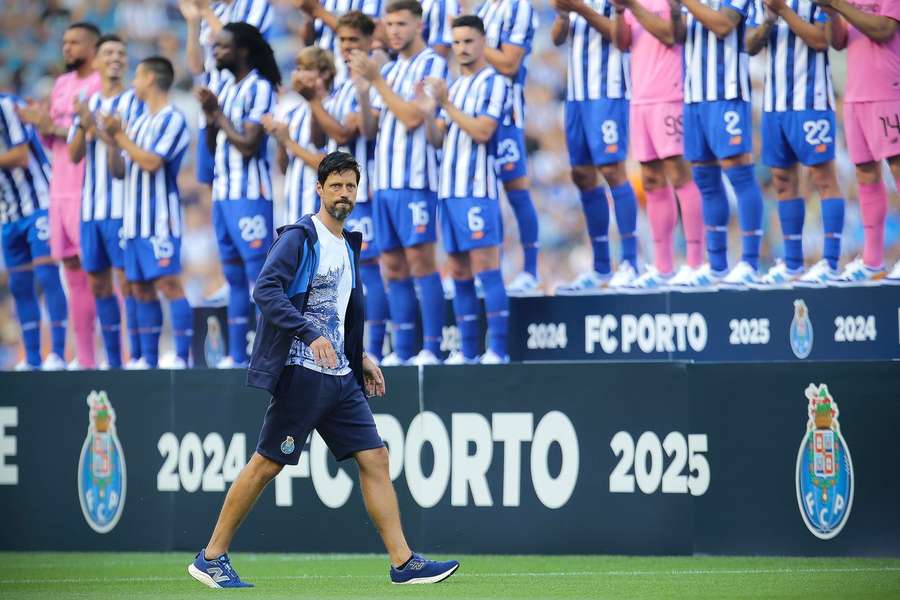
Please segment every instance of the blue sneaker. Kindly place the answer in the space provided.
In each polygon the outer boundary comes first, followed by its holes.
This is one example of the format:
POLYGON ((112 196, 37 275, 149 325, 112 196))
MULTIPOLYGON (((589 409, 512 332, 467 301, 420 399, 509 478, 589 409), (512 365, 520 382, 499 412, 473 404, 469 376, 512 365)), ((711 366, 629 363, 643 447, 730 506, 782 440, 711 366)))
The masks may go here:
POLYGON ((393 584, 428 584, 441 582, 449 577, 459 569, 459 562, 454 560, 441 562, 429 560, 418 554, 414 553, 403 569, 390 568, 390 577, 393 584))
POLYGON ((227 553, 215 559, 209 560, 204 558, 204 549, 202 549, 188 568, 188 572, 194 579, 211 588, 240 588, 253 587, 253 584, 242 581, 232 566, 227 553))

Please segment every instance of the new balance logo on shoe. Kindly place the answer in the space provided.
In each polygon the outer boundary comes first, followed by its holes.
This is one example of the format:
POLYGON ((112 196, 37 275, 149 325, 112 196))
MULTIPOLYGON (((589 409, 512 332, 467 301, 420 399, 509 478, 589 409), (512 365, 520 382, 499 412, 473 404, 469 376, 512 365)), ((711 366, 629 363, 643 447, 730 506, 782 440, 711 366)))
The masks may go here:
POLYGON ((224 581, 228 581, 229 577, 223 573, 222 569, 218 567, 207 568, 207 571, 212 578, 216 583, 220 583, 224 581))

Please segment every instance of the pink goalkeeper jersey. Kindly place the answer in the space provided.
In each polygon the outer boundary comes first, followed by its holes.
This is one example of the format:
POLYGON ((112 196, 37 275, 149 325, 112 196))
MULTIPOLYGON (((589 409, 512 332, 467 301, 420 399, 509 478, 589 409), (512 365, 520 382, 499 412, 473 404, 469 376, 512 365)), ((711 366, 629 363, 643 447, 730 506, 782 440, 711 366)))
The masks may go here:
MULTIPOLYGON (((677 101, 683 102, 682 48, 679 44, 668 47, 646 31, 630 11, 626 11, 625 16, 626 22, 630 25, 632 34, 631 55, 631 104, 644 104, 677 101)), ((639 0, 646 10, 666 20, 670 18, 671 11, 667 0, 639 0)))
MULTIPOLYGON (((50 115, 56 126, 69 129, 75 114, 73 103, 75 98, 82 97, 86 100, 102 88, 100 75, 96 72, 85 78, 79 78, 77 72, 69 72, 57 78, 50 96, 50 115)), ((68 156, 66 139, 55 137, 51 140, 44 140, 44 145, 52 154, 50 189, 51 204, 58 198, 77 199, 80 203, 84 169, 84 162, 73 163, 68 156)))
MULTIPOLYGON (((900 100, 900 31, 899 29, 887 43, 877 44, 854 27, 848 24, 849 29, 847 82, 845 102, 867 102, 891 100, 900 100)), ((851 0, 851 4, 863 12, 885 16, 900 21, 900 0, 851 0)))

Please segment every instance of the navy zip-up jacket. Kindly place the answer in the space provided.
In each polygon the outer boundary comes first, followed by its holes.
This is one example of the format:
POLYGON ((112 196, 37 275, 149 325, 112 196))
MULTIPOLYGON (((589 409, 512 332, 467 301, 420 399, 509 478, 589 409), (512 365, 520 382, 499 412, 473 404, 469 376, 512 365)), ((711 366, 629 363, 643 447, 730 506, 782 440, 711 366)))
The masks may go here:
MULTIPOLYGON (((289 354, 294 339, 298 338, 308 345, 323 334, 304 315, 309 289, 318 268, 320 251, 317 232, 310 215, 305 215, 296 223, 279 228, 277 238, 269 250, 263 267, 254 288, 253 298, 261 314, 257 327, 247 378, 248 386, 266 390, 273 395, 289 354)), ((365 315, 363 286, 359 284, 359 262, 362 240, 362 234, 344 229, 344 240, 353 254, 352 288, 344 323, 344 351, 357 382, 364 389, 362 362, 365 315)))

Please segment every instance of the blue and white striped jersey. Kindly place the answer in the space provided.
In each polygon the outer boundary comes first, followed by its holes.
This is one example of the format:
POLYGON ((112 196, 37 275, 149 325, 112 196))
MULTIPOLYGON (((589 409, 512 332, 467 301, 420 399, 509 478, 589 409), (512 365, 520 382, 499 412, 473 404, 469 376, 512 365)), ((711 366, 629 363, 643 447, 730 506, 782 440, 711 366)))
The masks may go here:
POLYGON ((155 172, 144 170, 126 155, 125 202, 123 221, 124 237, 128 239, 143 238, 155 238, 160 239, 181 237, 181 209, 177 178, 182 159, 189 145, 190 135, 185 116, 171 104, 154 114, 147 110, 130 124, 126 134, 139 147, 159 155, 164 161, 163 166, 155 172))
MULTIPOLYGON (((237 148, 232 145, 222 130, 217 133, 215 156, 215 177, 213 183, 213 200, 272 199, 272 190, 267 141, 265 136, 255 155, 246 159, 237 148)), ((221 110, 238 132, 243 132, 246 122, 260 124, 262 116, 273 111, 275 104, 275 93, 270 82, 260 76, 255 69, 238 82, 231 80, 225 83, 218 97, 221 110)))
POLYGON ((754 0, 698 0, 703 4, 715 10, 729 9, 738 13, 742 18, 740 22, 724 39, 720 39, 711 31, 704 26, 690 13, 686 13, 686 39, 684 47, 684 90, 686 103, 739 99, 749 101, 751 97, 751 90, 749 74, 749 58, 745 46, 745 32, 748 25, 753 25, 759 17, 759 11, 753 10, 754 0))
MULTIPOLYGON (((233 22, 245 22, 256 27, 267 38, 273 22, 273 10, 268 0, 232 0, 228 2, 219 1, 212 4, 212 9, 223 25, 233 22)), ((218 87, 221 79, 233 77, 230 72, 216 70, 216 63, 213 53, 214 36, 209 25, 204 19, 200 25, 200 33, 199 38, 204 54, 205 85, 214 90, 218 87)))
POLYGON ((460 11, 458 0, 422 0, 424 30, 423 28, 423 37, 426 43, 432 47, 441 45, 446 46, 452 46, 451 24, 454 18, 459 15, 460 11))
MULTIPOLYGON (((567 100, 575 101, 630 98, 630 53, 620 51, 610 40, 605 38, 587 22, 585 18, 573 12, 569 14, 567 100)), ((614 18, 614 7, 611 0, 583 0, 592 10, 610 19, 614 18)))
MULTIPOLYGON (((375 167, 375 190, 402 189, 422 189, 437 190, 437 162, 435 150, 427 142, 424 123, 411 131, 387 109, 380 95, 374 93, 373 107, 380 110, 379 131, 376 142, 375 167)), ((421 52, 408 59, 401 56, 382 67, 382 76, 395 93, 406 101, 414 99, 416 84, 428 77, 436 77, 447 80, 449 75, 447 62, 427 45, 421 52)))
MULTIPOLYGON (((347 66, 340 58, 340 52, 339 39, 335 31, 326 25, 323 21, 316 19, 314 25, 316 45, 330 51, 335 58, 336 75, 334 81, 335 86, 340 85, 347 77, 347 66)), ((384 5, 384 0, 319 0, 325 10, 337 17, 352 11, 360 11, 376 20, 380 18, 384 5)))
MULTIPOLYGON (((303 215, 313 213, 315 209, 317 170, 309 166, 301 159, 288 152, 289 160, 288 166, 285 176, 285 207, 286 223, 296 223, 303 215)), ((307 100, 302 100, 299 104, 286 114, 284 120, 288 125, 290 139, 302 147, 312 152, 322 151, 314 146, 311 139, 311 128, 312 114, 307 100)))
MULTIPOLYGON (((828 55, 828 51, 817 51, 809 47, 802 38, 794 33, 783 18, 779 18, 771 31, 767 44, 766 73, 763 109, 768 112, 800 111, 805 110, 834 110, 834 92, 828 55)), ((828 15, 811 0, 785 0, 788 7, 807 23, 814 24, 827 22, 828 15)), ((760 5, 755 10, 764 11, 760 5)))
MULTIPOLYGON (((339 146, 334 140, 329 140, 327 147, 329 153, 339 150, 352 153, 360 168, 360 180, 358 186, 357 203, 367 202, 369 200, 371 173, 374 164, 375 140, 369 140, 360 134, 346 146, 339 146)), ((345 80, 343 84, 337 88, 326 104, 327 109, 334 119, 343 124, 351 114, 359 112, 356 89, 351 80, 345 80)))
POLYGON ((499 50, 503 44, 512 44, 524 48, 525 56, 518 73, 512 80, 511 97, 511 113, 504 118, 507 123, 511 122, 520 128, 524 127, 524 90, 527 68, 527 58, 531 51, 534 34, 538 24, 538 20, 530 0, 489 0, 477 8, 476 14, 484 21, 488 46, 499 50))
MULTIPOLYGON (((495 162, 497 151, 497 133, 487 143, 478 143, 442 110, 441 117, 446 125, 440 170, 439 198, 488 198, 495 199, 499 196, 495 162)), ((503 116, 509 88, 509 80, 495 71, 492 67, 486 66, 477 73, 457 79, 449 89, 449 97, 454 106, 467 115, 474 117, 487 116, 499 122, 503 116)))
MULTIPOLYGON (((82 221, 98 221, 123 218, 124 194, 124 181, 113 177, 108 167, 108 145, 98 138, 94 137, 85 142, 85 170, 82 194, 82 221)), ((136 96, 133 89, 129 88, 114 96, 105 99, 99 91, 88 99, 88 107, 95 118, 102 114, 114 114, 119 116, 126 130, 131 122, 142 114, 144 109, 143 103, 136 96)), ((69 135, 70 143, 80 122, 80 118, 76 114, 69 135)))
POLYGON ((49 205, 49 188, 50 166, 34 129, 20 120, 16 111, 16 106, 24 106, 24 102, 16 96, 0 93, 0 152, 6 152, 18 146, 28 143, 29 149, 29 163, 27 167, 18 167, 10 169, 0 169, 0 224, 10 223, 29 216, 38 210, 47 209, 49 205))

